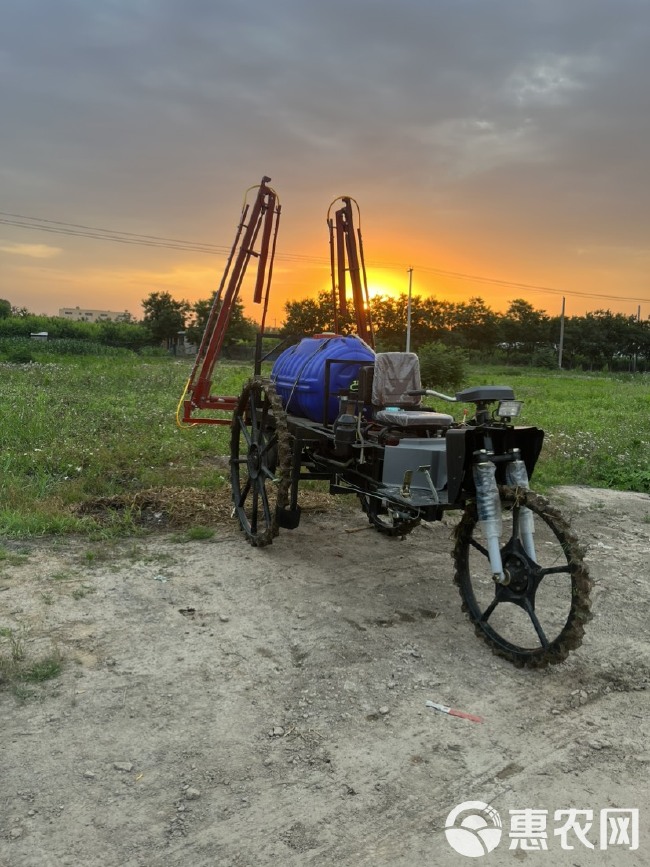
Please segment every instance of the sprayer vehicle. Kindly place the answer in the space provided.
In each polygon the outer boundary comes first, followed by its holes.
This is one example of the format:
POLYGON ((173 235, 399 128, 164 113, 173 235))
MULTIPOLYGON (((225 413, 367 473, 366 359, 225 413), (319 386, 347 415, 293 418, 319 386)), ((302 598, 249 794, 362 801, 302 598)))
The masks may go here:
POLYGON ((462 605, 477 632, 495 652, 519 666, 538 667, 563 661, 582 641, 585 623, 590 619, 590 580, 579 543, 559 511, 529 488, 545 433, 537 427, 516 425, 521 406, 510 387, 495 384, 467 388, 452 396, 422 388, 416 352, 375 352, 360 229, 354 227, 354 200, 345 196, 331 204, 328 217, 335 331, 303 338, 276 355, 270 373, 263 376, 265 323, 280 210, 277 195, 264 177, 252 207, 245 205, 232 251, 180 407, 184 422, 231 425, 230 461, 233 513, 251 545, 268 546, 281 530, 295 530, 300 522, 299 485, 307 479, 328 482, 330 494, 356 496, 371 525, 382 535, 405 537, 422 522, 455 522, 452 558, 462 605), (253 300, 264 305, 252 376, 238 397, 212 395, 210 384, 229 318, 251 255, 259 260, 253 300), (346 309, 349 279, 357 334, 338 334, 338 320, 346 309), (451 412, 460 406, 462 421, 451 412))

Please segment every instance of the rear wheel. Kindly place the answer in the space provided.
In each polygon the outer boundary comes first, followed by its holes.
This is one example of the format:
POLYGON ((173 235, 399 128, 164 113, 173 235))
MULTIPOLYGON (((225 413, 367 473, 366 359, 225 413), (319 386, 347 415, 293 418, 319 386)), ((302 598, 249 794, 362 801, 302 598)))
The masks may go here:
POLYGON ((286 507, 288 499, 291 454, 284 410, 271 384, 258 379, 248 381, 243 390, 232 420, 230 460, 232 495, 235 514, 242 530, 251 544, 260 547, 271 544, 274 537, 278 535, 278 510, 286 507))
POLYGON ((585 623, 591 619, 589 594, 591 583, 581 550, 566 520, 542 497, 523 489, 501 488, 502 522, 500 549, 507 584, 498 584, 493 580, 486 543, 478 523, 475 503, 469 503, 457 528, 454 555, 456 567, 455 579, 466 611, 477 632, 495 652, 519 666, 540 667, 561 662, 582 642, 585 623), (525 530, 531 514, 534 527, 533 541, 527 540, 525 530))

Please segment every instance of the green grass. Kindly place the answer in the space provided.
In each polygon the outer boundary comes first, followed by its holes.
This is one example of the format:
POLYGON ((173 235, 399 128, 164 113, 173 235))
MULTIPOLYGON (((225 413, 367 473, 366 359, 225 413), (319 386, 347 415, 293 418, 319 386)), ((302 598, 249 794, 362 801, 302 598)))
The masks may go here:
POLYGON ((517 397, 525 401, 520 423, 540 426, 546 433, 544 447, 535 474, 534 487, 543 488, 555 485, 574 484, 650 493, 650 374, 592 374, 560 371, 524 370, 520 368, 491 368, 483 371, 474 370, 473 384, 510 384, 517 397))
POLYGON ((40 683, 58 676, 62 670, 62 662, 59 656, 55 654, 36 661, 25 667, 20 675, 20 679, 25 682, 32 683, 40 683))
POLYGON ((23 553, 15 553, 8 550, 3 546, 0 545, 0 571, 5 566, 11 566, 20 565, 26 562, 28 558, 28 555, 23 553))
POLYGON ((24 684, 39 684, 59 676, 63 668, 63 660, 60 654, 56 650, 46 655, 35 658, 31 658, 27 655, 25 647, 25 634, 4 626, 0 630, 0 688, 9 688, 19 700, 25 700, 34 697, 34 693, 24 684))
MULTIPOLYGON (((176 407, 190 371, 190 362, 163 358, 142 358, 132 354, 110 358, 66 358, 57 363, 22 365, 0 364, 3 387, 2 420, 0 427, 0 533, 11 537, 75 532, 90 533, 98 531, 94 520, 73 515, 71 506, 89 498, 132 492, 153 487, 182 486, 216 489, 225 483, 224 471, 214 457, 228 452, 228 427, 202 425, 179 429, 175 423, 176 407)), ((242 382, 250 375, 250 367, 221 363, 214 387, 222 394, 239 394, 242 382)), ((129 515, 115 515, 113 533, 120 536, 134 527, 129 515)), ((102 530, 110 536, 110 524, 102 530)))
MULTIPOLYGON (((212 491, 227 483, 223 457, 229 453, 229 427, 200 425, 179 429, 174 420, 177 404, 190 371, 190 360, 136 356, 130 353, 111 357, 62 356, 54 361, 24 365, 0 363, 3 386, 0 431, 0 535, 14 537, 77 532, 98 540, 134 533, 134 519, 128 512, 116 513, 111 522, 99 524, 91 517, 78 517, 72 507, 89 499, 159 487, 194 487, 212 491)), ((580 484, 650 492, 650 453, 648 423, 650 412, 650 375, 580 374, 519 368, 472 368, 467 384, 510 384, 525 403, 521 423, 537 425, 546 431, 546 441, 533 483, 538 488, 559 484, 580 484)), ((251 371, 250 366, 221 362, 216 369, 214 391, 237 396, 251 371)), ((204 528, 197 528, 195 537, 188 532, 184 538, 203 538, 204 528)))
POLYGON ((208 540, 214 537, 215 532, 213 528, 202 526, 194 526, 189 528, 183 533, 172 535, 172 541, 179 543, 183 543, 191 541, 199 541, 208 540))

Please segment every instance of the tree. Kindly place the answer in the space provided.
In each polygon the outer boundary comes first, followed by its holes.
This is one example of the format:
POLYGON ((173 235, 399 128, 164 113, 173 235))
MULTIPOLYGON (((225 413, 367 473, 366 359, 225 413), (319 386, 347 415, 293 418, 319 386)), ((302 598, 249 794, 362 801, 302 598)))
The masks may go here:
POLYGON ((186 318, 191 309, 189 303, 185 300, 177 301, 167 292, 152 292, 142 303, 144 314, 144 322, 148 327, 154 340, 159 343, 166 342, 167 348, 176 347, 179 332, 184 331, 186 318))
POLYGON ((499 318, 485 303, 481 297, 473 297, 468 302, 455 305, 452 333, 453 337, 453 343, 467 349, 483 351, 490 351, 498 341, 499 318))
POLYGON ((0 299, 0 319, 8 318, 12 313, 12 306, 9 301, 4 299, 0 299))
MULTIPOLYGON (((402 294, 397 298, 389 296, 379 296, 372 299, 371 304, 371 314, 377 343, 383 351, 404 351, 405 345, 407 321, 407 296, 402 294)), ((413 314, 414 309, 419 298, 417 296, 412 298, 412 333, 416 318, 413 314)))
POLYGON ((501 322, 501 334, 508 356, 511 353, 524 355, 533 363, 535 350, 550 345, 550 320, 544 311, 536 310, 528 301, 521 299, 516 299, 511 302, 501 322))
MULTIPOLYGON (((330 291, 321 291, 315 300, 310 298, 297 301, 290 301, 285 304, 285 309, 287 316, 282 329, 283 333, 287 335, 304 335, 311 336, 315 334, 335 331, 335 323, 334 308, 330 291)), ((339 315, 339 323, 338 333, 345 334, 354 333, 356 329, 352 310, 349 304, 343 316, 339 315)))
MULTIPOLYGON (((238 343, 253 341, 258 328, 257 324, 244 314, 243 302, 237 298, 233 305, 223 345, 228 348, 238 343)), ((200 344, 214 301, 214 297, 196 301, 191 307, 192 319, 186 330, 186 339, 196 345, 200 344)))

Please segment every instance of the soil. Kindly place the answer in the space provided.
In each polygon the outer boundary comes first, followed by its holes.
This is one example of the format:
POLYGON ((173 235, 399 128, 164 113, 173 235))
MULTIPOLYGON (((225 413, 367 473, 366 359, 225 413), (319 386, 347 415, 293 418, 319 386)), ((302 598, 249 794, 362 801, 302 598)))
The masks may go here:
POLYGON ((367 527, 365 515, 342 505, 307 510, 298 529, 282 532, 270 548, 251 549, 229 519, 218 524, 213 538, 191 541, 186 533, 158 531, 120 542, 67 539, 4 544, 12 552, 0 571, 0 654, 9 654, 8 628, 20 637, 27 661, 58 653, 64 665, 58 677, 18 689, 0 689, 2 758, 0 861, 1 867, 171 867, 295 865, 457 865, 467 860, 452 849, 443 832, 447 815, 459 802, 480 800, 499 810, 505 831, 499 847, 485 858, 488 864, 647 865, 650 861, 650 750, 648 746, 650 651, 647 634, 650 496, 581 488, 560 488, 549 497, 572 521, 594 580, 592 619, 582 646, 560 666, 525 671, 492 654, 466 620, 453 579, 451 528, 447 523, 419 527, 404 540, 388 538, 367 527), (512 810, 547 810, 548 852, 511 848, 512 810), (599 813, 612 808, 640 810, 640 846, 599 839, 599 813), (593 810, 592 851, 573 834, 562 849, 554 810, 593 810), (482 716, 483 724, 441 713, 424 706, 429 699, 482 716))

